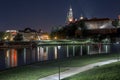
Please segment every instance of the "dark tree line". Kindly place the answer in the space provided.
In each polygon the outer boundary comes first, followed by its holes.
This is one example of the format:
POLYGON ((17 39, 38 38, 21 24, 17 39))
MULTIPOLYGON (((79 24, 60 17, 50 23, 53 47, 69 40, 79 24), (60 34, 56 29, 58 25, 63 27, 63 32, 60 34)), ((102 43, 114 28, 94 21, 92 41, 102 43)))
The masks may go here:
POLYGON ((99 34, 101 33, 97 32, 94 34, 90 33, 89 29, 88 31, 86 26, 84 20, 81 20, 74 23, 69 23, 71 24, 66 25, 59 29, 57 29, 51 32, 51 38, 54 38, 56 36, 60 39, 69 39, 76 38, 83 39, 90 38, 94 41, 96 42, 100 42, 105 39, 108 38, 112 40, 110 41, 114 41, 114 38, 117 37, 120 30, 117 29, 120 29, 116 27, 120 26, 119 25, 119 20, 115 19, 112 23, 113 26, 117 28, 116 29, 119 30, 117 32, 118 33, 113 33, 107 34, 108 33, 104 34, 99 34))
POLYGON ((23 35, 19 33, 14 37, 14 41, 22 41, 23 39, 23 35))
POLYGON ((67 38, 72 39, 70 38, 75 38, 80 37, 78 35, 80 34, 76 34, 76 31, 80 29, 80 31, 81 29, 83 33, 85 30, 85 25, 84 21, 80 21, 75 23, 71 23, 67 25, 66 25, 60 29, 52 31, 51 34, 51 38, 54 38, 56 36, 61 39, 67 38))

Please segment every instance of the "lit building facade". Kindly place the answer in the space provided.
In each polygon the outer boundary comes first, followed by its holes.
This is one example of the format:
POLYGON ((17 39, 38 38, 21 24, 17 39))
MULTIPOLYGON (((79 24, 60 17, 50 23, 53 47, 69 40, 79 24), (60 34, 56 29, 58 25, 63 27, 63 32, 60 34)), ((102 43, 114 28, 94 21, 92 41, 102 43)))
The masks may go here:
POLYGON ((36 31, 32 29, 28 28, 24 29, 26 30, 20 30, 19 33, 23 35, 23 40, 26 41, 39 40, 40 40, 40 34, 36 31))
MULTIPOLYGON (((74 18, 73 14, 73 10, 71 6, 70 6, 69 10, 67 14, 67 18, 66 22, 67 24, 74 23, 78 22, 82 20, 85 22, 85 25, 87 29, 101 29, 110 28, 114 28, 114 26, 112 24, 112 20, 108 18, 96 18, 88 19, 81 14, 80 18, 78 20, 74 18)), ((118 16, 119 18, 119 25, 120 23, 120 15, 118 16)))
POLYGON ((6 30, 4 36, 4 40, 13 41, 15 36, 17 35, 18 31, 16 30, 6 30))
POLYGON ((84 21, 87 29, 101 29, 110 28, 114 28, 114 26, 112 24, 112 20, 108 18, 101 18, 97 19, 99 18, 95 18, 93 19, 89 19, 84 21))
POLYGON ((43 33, 42 35, 41 33, 40 39, 43 40, 49 40, 50 39, 49 34, 45 33, 43 33))

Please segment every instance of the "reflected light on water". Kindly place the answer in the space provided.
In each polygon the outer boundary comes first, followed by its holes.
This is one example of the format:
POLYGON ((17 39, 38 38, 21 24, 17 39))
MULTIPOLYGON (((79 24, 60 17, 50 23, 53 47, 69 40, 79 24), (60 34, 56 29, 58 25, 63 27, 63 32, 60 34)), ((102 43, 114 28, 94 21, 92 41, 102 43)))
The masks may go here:
POLYGON ((9 49, 6 51, 6 55, 5 59, 6 57, 5 62, 7 67, 13 67, 17 66, 17 50, 13 49, 9 49))
POLYGON ((54 47, 54 48, 55 53, 54 51, 55 59, 57 59, 57 47, 54 47))
POLYGON ((61 46, 58 46, 58 49, 61 49, 61 46))

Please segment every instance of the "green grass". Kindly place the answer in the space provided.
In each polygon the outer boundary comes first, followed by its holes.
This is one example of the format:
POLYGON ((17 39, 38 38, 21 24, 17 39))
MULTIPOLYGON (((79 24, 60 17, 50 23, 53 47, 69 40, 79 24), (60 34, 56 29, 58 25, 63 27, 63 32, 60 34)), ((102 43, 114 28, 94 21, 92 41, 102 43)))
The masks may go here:
MULTIPOLYGON (((22 66, 24 67, 20 67, 12 69, 11 69, 4 71, 0 72, 0 80, 38 80, 38 79, 49 75, 54 74, 58 72, 58 68, 56 67, 51 68, 53 67, 42 67, 28 66, 22 66)), ((62 68, 61 71, 67 70, 66 69, 66 68, 62 68)))
POLYGON ((64 71, 69 69, 69 67, 78 67, 93 63, 97 62, 102 61, 113 59, 116 59, 118 54, 103 54, 105 55, 101 54, 103 55, 92 55, 86 56, 76 57, 65 59, 60 60, 58 61, 59 60, 49 61, 41 62, 25 66, 18 67, 10 69, 4 71, 0 71, 0 80, 38 80, 40 78, 53 74, 58 73, 58 65, 62 66, 61 67, 61 71, 64 71))
POLYGON ((68 78, 62 79, 65 80, 120 80, 120 62, 115 62, 117 63, 113 63, 99 67, 97 67, 93 69, 80 73, 76 75, 72 76, 68 78))
MULTIPOLYGON (((66 59, 62 59, 58 61, 60 62, 58 63, 57 59, 56 61, 51 61, 44 63, 45 64, 41 66, 53 66, 54 66, 54 67, 59 65, 59 63, 62 67, 76 67, 85 66, 85 65, 97 62, 108 60, 113 59, 117 59, 118 58, 118 54, 99 54, 95 55, 88 55, 84 56, 74 57, 66 59)), ((34 65, 40 66, 42 65, 40 64, 42 63, 38 63, 34 65)))

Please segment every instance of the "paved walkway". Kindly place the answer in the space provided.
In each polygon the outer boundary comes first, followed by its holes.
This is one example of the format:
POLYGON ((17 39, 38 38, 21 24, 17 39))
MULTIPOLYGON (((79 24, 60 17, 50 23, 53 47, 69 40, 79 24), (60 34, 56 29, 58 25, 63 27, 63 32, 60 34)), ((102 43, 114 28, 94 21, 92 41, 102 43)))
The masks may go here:
MULTIPOLYGON (((91 64, 81 67, 74 67, 68 68, 70 69, 64 72, 61 72, 60 75, 60 79, 61 79, 72 76, 73 75, 78 74, 78 73, 86 71, 95 67, 96 66, 100 66, 108 64, 119 61, 117 60, 109 60, 101 62, 91 64)), ((57 73, 40 79, 38 80, 59 80, 59 74, 57 73)))

